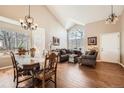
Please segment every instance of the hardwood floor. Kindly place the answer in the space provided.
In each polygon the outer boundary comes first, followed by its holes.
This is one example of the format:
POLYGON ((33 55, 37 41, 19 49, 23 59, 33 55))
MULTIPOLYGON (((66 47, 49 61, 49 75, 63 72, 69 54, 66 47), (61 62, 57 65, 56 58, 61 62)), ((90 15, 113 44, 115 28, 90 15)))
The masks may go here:
MULTIPOLYGON (((124 88, 124 68, 123 68, 119 65, 118 64, 114 64, 102 62, 98 62, 96 66, 96 68, 93 68, 85 66, 79 66, 79 64, 75 64, 69 63, 65 62, 67 63, 60 63, 58 64, 57 75, 57 87, 60 88, 82 88, 89 87, 87 88, 107 87, 119 87, 124 88)), ((0 86, 1 88, 10 87, 15 87, 15 83, 13 81, 13 70, 11 69, 7 69, 5 70, 1 70, 0 73, 0 86)), ((20 84, 20 87, 28 87, 28 83, 29 84, 32 82, 30 81, 28 82, 27 82, 20 84)), ((48 88, 53 87, 53 84, 51 83, 47 86, 48 88)), ((41 83, 39 81, 38 83, 38 87, 41 87, 41 83)))

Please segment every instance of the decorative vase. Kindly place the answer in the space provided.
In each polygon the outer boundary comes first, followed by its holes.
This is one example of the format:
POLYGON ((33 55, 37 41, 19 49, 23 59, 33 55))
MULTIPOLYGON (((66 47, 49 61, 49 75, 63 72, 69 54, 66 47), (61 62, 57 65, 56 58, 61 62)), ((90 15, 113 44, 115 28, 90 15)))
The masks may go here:
POLYGON ((31 51, 31 57, 35 57, 35 51, 31 51))
POLYGON ((30 52, 31 57, 35 57, 35 53, 36 49, 34 48, 32 48, 31 47, 30 52))

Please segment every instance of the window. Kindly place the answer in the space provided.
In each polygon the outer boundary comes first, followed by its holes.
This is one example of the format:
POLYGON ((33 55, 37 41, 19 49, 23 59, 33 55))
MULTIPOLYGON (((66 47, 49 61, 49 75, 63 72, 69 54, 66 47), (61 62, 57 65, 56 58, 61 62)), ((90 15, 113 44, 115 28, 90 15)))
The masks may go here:
POLYGON ((68 48, 71 49, 82 49, 83 47, 83 33, 82 29, 78 26, 76 26, 74 27, 68 31, 68 48))
POLYGON ((24 47, 22 48, 28 49, 29 47, 29 39, 30 41, 28 34, 24 33, 20 32, 22 33, 18 32, 5 30, 0 30, 0 52, 2 52, 6 50, 14 50, 19 48, 20 47, 24 47))

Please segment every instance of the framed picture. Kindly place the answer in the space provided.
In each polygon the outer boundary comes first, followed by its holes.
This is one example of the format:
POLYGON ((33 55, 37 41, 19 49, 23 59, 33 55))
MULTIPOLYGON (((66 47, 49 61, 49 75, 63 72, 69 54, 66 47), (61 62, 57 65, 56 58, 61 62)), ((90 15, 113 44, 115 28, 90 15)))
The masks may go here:
POLYGON ((97 45, 97 37, 88 37, 88 45, 97 45))
POLYGON ((55 46, 59 46, 60 42, 60 39, 56 37, 53 37, 53 45, 55 46))

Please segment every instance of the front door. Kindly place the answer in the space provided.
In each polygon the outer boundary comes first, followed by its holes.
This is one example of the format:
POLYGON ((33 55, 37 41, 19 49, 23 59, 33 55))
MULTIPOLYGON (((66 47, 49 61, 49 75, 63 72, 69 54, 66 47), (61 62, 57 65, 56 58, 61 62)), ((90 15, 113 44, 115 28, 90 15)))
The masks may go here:
POLYGON ((100 53, 101 51, 100 55, 100 59, 103 61, 117 63, 121 62, 120 61, 120 33, 118 32, 114 32, 116 33, 106 33, 101 35, 101 47, 100 51, 101 49, 100 53))

